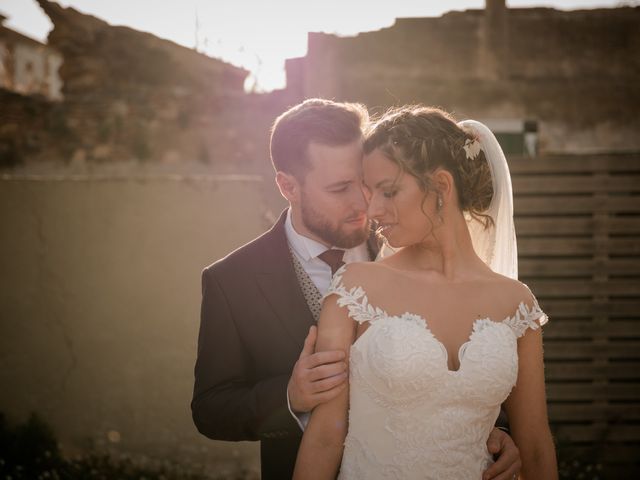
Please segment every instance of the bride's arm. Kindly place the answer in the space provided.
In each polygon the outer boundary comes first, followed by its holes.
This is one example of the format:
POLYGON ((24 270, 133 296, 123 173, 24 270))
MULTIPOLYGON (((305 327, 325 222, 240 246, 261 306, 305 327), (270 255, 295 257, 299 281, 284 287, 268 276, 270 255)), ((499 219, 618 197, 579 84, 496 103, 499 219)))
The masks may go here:
POLYGON ((508 415, 512 437, 520 451, 522 466, 520 478, 524 480, 546 479, 553 480, 558 478, 555 450, 548 422, 545 390, 542 339, 541 329, 533 330, 529 329, 518 341, 518 350, 519 366, 517 383, 505 403, 505 407, 508 415))
MULTIPOLYGON (((343 445, 348 426, 348 407, 349 397, 348 382, 345 382, 346 388, 332 400, 319 405, 313 410, 308 424, 305 430, 297 458, 293 479, 298 480, 323 479, 335 479, 339 469, 343 451, 343 445)), ((347 371, 349 349, 355 338, 355 324, 347 315, 347 309, 339 307, 336 302, 337 296, 332 294, 325 300, 318 324, 318 335, 316 345, 316 352, 331 350, 342 350, 346 353, 347 371)))

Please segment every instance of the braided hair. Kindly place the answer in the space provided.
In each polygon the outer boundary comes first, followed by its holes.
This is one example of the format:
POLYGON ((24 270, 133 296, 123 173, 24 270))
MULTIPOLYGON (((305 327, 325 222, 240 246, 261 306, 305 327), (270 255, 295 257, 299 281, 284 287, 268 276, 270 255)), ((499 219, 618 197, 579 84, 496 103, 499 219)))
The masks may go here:
POLYGON ((493 194, 491 173, 483 151, 470 158, 464 147, 467 142, 476 140, 474 132, 458 125, 451 115, 441 109, 419 105, 412 105, 390 109, 370 126, 366 133, 364 145, 365 155, 377 149, 400 167, 401 172, 409 173, 416 178, 422 190, 426 193, 433 188, 430 174, 438 168, 446 169, 454 177, 460 209, 483 223, 487 228, 492 222, 492 218, 484 213, 490 205, 493 194))

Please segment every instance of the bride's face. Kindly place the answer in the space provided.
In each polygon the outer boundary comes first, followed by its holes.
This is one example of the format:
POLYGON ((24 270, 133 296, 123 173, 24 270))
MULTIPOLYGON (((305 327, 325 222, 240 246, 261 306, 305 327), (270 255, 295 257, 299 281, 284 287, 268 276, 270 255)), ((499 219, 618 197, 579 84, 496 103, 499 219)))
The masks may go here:
POLYGON ((432 232, 434 223, 431 219, 436 218, 435 207, 436 195, 432 192, 425 193, 414 176, 402 172, 399 166, 378 149, 376 149, 364 157, 363 164, 364 180, 369 196, 368 216, 372 219, 377 221, 381 232, 392 247, 403 247, 421 242, 432 232))

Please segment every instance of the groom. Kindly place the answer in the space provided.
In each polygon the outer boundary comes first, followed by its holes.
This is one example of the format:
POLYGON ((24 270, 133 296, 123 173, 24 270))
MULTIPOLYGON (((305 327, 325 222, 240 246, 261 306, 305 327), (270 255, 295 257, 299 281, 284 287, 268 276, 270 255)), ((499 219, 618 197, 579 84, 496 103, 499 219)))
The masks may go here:
MULTIPOLYGON (((361 184, 362 130, 368 120, 367 111, 362 105, 310 99, 292 108, 276 119, 271 136, 271 157, 276 173, 276 183, 289 205, 269 231, 206 268, 202 274, 202 307, 193 399, 191 405, 194 422, 201 433, 210 438, 229 441, 260 440, 262 480, 291 478, 306 417, 315 406, 333 398, 345 387, 348 376, 343 352, 314 352, 315 326, 320 310, 321 296, 328 288, 332 273, 344 263, 374 260, 377 252, 366 215, 367 206, 361 184)), ((490 451, 499 455, 498 461, 486 472, 485 478, 511 478, 519 470, 520 460, 517 448, 509 436, 495 428, 488 442, 490 451)))

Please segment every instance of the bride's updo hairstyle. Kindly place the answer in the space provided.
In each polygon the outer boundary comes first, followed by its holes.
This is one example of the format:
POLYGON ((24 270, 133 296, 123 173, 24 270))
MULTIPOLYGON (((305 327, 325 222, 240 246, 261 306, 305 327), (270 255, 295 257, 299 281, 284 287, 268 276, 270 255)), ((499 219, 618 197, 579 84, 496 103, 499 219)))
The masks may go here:
POLYGON ((450 114, 437 108, 414 105, 391 109, 369 127, 365 137, 364 150, 366 155, 377 148, 399 166, 401 171, 408 173, 415 177, 424 193, 434 189, 431 182, 431 174, 439 167, 448 171, 454 179, 460 209, 483 223, 487 227, 492 223, 491 218, 483 213, 487 210, 491 202, 493 191, 491 174, 488 163, 482 150, 473 158, 469 158, 464 147, 466 142, 476 140, 475 132, 460 127, 450 114))

